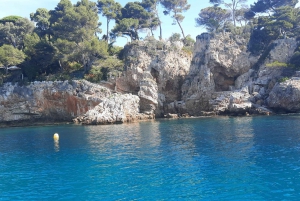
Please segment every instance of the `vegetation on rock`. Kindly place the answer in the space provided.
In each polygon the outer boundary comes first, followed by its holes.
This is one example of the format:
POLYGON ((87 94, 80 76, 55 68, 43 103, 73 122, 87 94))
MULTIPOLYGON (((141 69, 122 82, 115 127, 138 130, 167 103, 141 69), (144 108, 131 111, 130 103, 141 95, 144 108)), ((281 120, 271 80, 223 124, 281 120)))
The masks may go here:
MULTIPOLYGON (((118 76, 123 70, 124 60, 123 53, 123 47, 114 46, 115 38, 120 37, 126 37, 130 43, 141 40, 141 32, 149 31, 151 35, 142 39, 147 42, 149 53, 165 48, 162 36, 163 27, 160 17, 162 16, 158 8, 162 6, 164 15, 171 15, 175 24, 179 25, 182 34, 175 33, 167 39, 172 43, 178 41, 183 43, 182 51, 192 55, 195 41, 184 30, 181 22, 185 19, 184 14, 190 7, 188 0, 142 0, 138 2, 128 2, 123 6, 114 0, 99 0, 95 2, 88 0, 79 0, 75 5, 69 0, 61 0, 53 10, 41 8, 30 14, 30 19, 14 16, 8 16, 0 19, 0 34, 1 66, 5 66, 6 71, 0 70, 1 75, 9 74, 8 67, 16 65, 21 68, 21 72, 28 81, 59 78, 59 79, 79 77, 96 82, 107 79, 111 76, 118 76), (104 20, 106 25, 106 33, 101 37, 101 23, 98 16, 101 16, 100 20, 104 20), (154 40, 154 31, 159 28, 159 40, 154 40), (115 26, 111 28, 109 24, 114 20, 115 26)), ((294 37, 298 37, 300 33, 300 9, 295 7, 299 0, 257 0, 252 6, 247 6, 247 0, 208 0, 213 6, 201 9, 195 19, 197 26, 205 27, 212 36, 219 32, 231 32, 233 37, 242 37, 250 40, 247 46, 249 51, 254 55, 260 56, 262 61, 268 54, 274 40, 294 37)), ((300 66, 300 52, 298 48, 287 65, 292 66, 297 70, 300 66)))

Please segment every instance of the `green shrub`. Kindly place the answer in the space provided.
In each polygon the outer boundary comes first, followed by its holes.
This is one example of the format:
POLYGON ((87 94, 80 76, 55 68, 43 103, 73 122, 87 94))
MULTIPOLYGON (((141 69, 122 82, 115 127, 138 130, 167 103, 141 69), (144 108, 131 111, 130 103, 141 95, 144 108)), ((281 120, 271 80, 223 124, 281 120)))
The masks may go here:
POLYGON ((66 73, 58 73, 54 74, 51 74, 47 76, 43 75, 43 74, 39 76, 38 76, 36 80, 39 81, 60 81, 71 80, 71 78, 70 74, 66 73))
POLYGON ((89 81, 95 83, 100 82, 103 76, 103 72, 101 71, 101 67, 95 67, 93 66, 89 73, 84 75, 84 78, 89 81))
POLYGON ((274 61, 274 62, 266 64, 267 67, 287 67, 290 66, 286 63, 281 62, 277 61, 274 61))
POLYGON ((183 40, 184 45, 186 46, 190 46, 190 47, 194 46, 195 40, 189 35, 187 35, 183 40))
POLYGON ((180 39, 181 37, 182 36, 178 33, 174 33, 169 37, 169 41, 173 42, 178 41, 182 40, 180 39))
POLYGON ((279 79, 280 84, 281 83, 286 81, 290 79, 287 77, 283 77, 279 79))
POLYGON ((189 47, 184 46, 182 49, 182 51, 189 55, 189 56, 193 55, 193 48, 188 46, 189 47))

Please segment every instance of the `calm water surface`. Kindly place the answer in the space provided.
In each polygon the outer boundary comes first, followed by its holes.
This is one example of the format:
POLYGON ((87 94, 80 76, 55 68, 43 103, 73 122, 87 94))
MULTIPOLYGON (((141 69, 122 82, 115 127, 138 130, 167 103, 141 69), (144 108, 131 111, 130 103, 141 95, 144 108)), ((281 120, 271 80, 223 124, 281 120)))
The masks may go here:
POLYGON ((287 116, 253 117, 231 118, 230 117, 168 120, 119 125, 97 126, 77 126, 71 125, 0 129, 0 200, 300 200, 300 116, 294 115, 287 116), (57 131, 60 135, 59 143, 54 143, 52 136, 57 131))

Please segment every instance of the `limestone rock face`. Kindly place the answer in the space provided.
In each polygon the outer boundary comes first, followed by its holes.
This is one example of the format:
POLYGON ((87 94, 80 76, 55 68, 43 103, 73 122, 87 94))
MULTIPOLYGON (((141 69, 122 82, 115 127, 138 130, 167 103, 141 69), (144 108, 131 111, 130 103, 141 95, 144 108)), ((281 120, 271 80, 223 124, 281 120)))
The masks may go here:
POLYGON ((85 114, 74 119, 74 121, 79 123, 86 124, 98 124, 119 123, 130 122, 138 120, 149 119, 153 119, 153 115, 145 115, 139 113, 139 97, 131 94, 119 94, 115 93, 108 97, 103 98, 99 104, 85 113, 85 114))
MULTIPOLYGON (((191 59, 191 55, 181 50, 183 46, 181 42, 174 43, 153 41, 151 42, 138 42, 138 45, 132 44, 125 47, 126 57, 124 76, 117 79, 116 84, 117 91, 129 92, 138 95, 141 100, 140 108, 142 112, 154 112, 157 116, 161 116, 164 113, 169 111, 167 105, 172 102, 177 100, 181 100, 181 86, 185 77, 189 72, 191 59)), ((175 108, 171 108, 172 111, 175 108)))
MULTIPOLYGON (((94 111, 98 111, 97 117, 97 121, 102 123, 107 122, 111 123, 116 122, 124 122, 133 120, 139 117, 138 97, 134 95, 120 95, 114 94, 108 89, 99 85, 82 80, 83 81, 69 81, 41 82, 34 82, 27 86, 20 86, 7 83, 0 87, 0 122, 4 122, 28 120, 59 121, 70 121, 76 117, 84 115, 87 117, 92 116, 94 111)), ((94 118, 90 118, 86 123, 93 122, 94 118)))
POLYGON ((0 112, 0 121, 8 121, 29 119, 34 117, 43 119, 70 120, 75 117, 84 113, 99 103, 101 97, 110 95, 110 91, 92 84, 88 84, 85 82, 80 83, 75 81, 70 83, 67 81, 63 82, 60 81, 56 82, 35 82, 27 86, 19 86, 8 83, 4 84, 0 89, 0 101, 1 105, 0 112))
POLYGON ((288 39, 280 39, 273 42, 273 47, 258 67, 258 69, 254 68, 243 74, 236 79, 235 85, 236 89, 240 89, 244 87, 248 87, 251 96, 250 101, 260 107, 269 107, 267 99, 270 99, 269 95, 273 88, 279 80, 283 77, 291 77, 294 73, 293 69, 285 67, 280 66, 276 66, 276 62, 279 63, 288 63, 294 52, 297 47, 297 42, 293 37, 288 39))
POLYGON ((235 78, 247 72, 252 66, 255 59, 251 58, 249 54, 245 51, 246 49, 247 41, 242 38, 234 37, 228 33, 219 34, 212 38, 209 34, 205 33, 197 37, 190 73, 187 77, 182 88, 182 94, 188 113, 193 115, 197 115, 201 114, 201 111, 209 111, 213 109, 212 102, 215 102, 212 99, 215 92, 234 90, 235 78))
POLYGON ((249 96, 248 90, 244 89, 245 90, 229 92, 231 91, 217 92, 215 92, 212 97, 210 101, 210 105, 211 105, 214 112, 221 113, 219 112, 237 113, 237 114, 249 111, 252 107, 253 104, 249 101, 250 94, 249 96))
POLYGON ((228 33, 221 33, 211 38, 209 34, 203 34, 197 37, 190 73, 186 78, 182 87, 182 91, 183 103, 181 109, 191 115, 201 115, 205 111, 212 111, 217 114, 227 113, 234 114, 256 113, 261 114, 267 114, 272 113, 268 108, 267 98, 272 89, 279 79, 285 76, 291 76, 294 72, 286 67, 267 65, 274 63, 287 63, 297 47, 297 42, 294 38, 274 41, 273 47, 264 58, 257 56, 253 56, 245 50, 248 42, 244 39, 235 37, 228 33))
POLYGON ((121 122, 128 122, 145 119, 152 119, 156 116, 173 118, 183 116, 222 114, 246 114, 250 113, 267 114, 273 113, 269 109, 293 112, 300 111, 300 72, 296 73, 287 67, 272 65, 278 63, 288 63, 298 45, 297 39, 282 39, 274 41, 272 50, 259 57, 251 56, 246 50, 247 42, 244 38, 235 37, 228 33, 220 33, 212 37, 208 34, 203 34, 197 37, 193 55, 186 51, 180 41, 175 43, 156 41, 136 42, 125 47, 125 70, 122 75, 115 79, 114 83, 106 82, 108 88, 82 80, 78 81, 34 82, 27 86, 20 86, 7 83, 0 87, 0 122, 31 120, 75 121, 84 124, 101 124, 121 122), (295 76, 284 82, 278 82, 282 77, 290 77, 295 76))
POLYGON ((264 55, 256 56, 251 55, 247 50, 248 41, 238 36, 235 36, 230 33, 219 33, 212 37, 209 34, 205 33, 198 36, 194 48, 193 57, 188 56, 182 50, 182 44, 180 42, 172 44, 168 42, 158 45, 157 42, 152 46, 148 43, 142 42, 128 46, 126 50, 126 62, 124 75, 117 79, 116 84, 117 91, 130 92, 140 97, 140 108, 142 112, 153 113, 157 116, 162 116, 168 114, 183 114, 194 115, 231 113, 232 114, 240 114, 251 113, 268 114, 272 112, 268 110, 267 100, 270 92, 281 77, 290 76, 294 73, 287 68, 280 66, 269 67, 268 65, 274 63, 287 63, 293 54, 297 44, 296 39, 282 39, 274 41, 272 49, 264 55))
POLYGON ((269 107, 280 111, 295 112, 299 112, 300 110, 300 81, 299 77, 295 77, 291 79, 281 83, 276 83, 272 90, 271 91, 268 98, 267 97, 267 102, 269 107))

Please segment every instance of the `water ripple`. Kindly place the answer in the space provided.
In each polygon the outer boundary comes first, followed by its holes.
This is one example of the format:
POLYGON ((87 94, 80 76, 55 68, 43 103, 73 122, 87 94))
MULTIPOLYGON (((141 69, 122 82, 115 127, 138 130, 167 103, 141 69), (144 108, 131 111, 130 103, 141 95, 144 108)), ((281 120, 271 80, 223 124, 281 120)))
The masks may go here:
POLYGON ((299 174, 300 166, 300 129, 299 116, 272 116, 274 117, 214 118, 186 119, 181 120, 145 122, 132 124, 100 126, 56 126, 0 129, 0 200, 298 200, 300 193, 300 178, 299 174), (61 135, 58 147, 53 141, 52 135, 57 132, 61 135))

